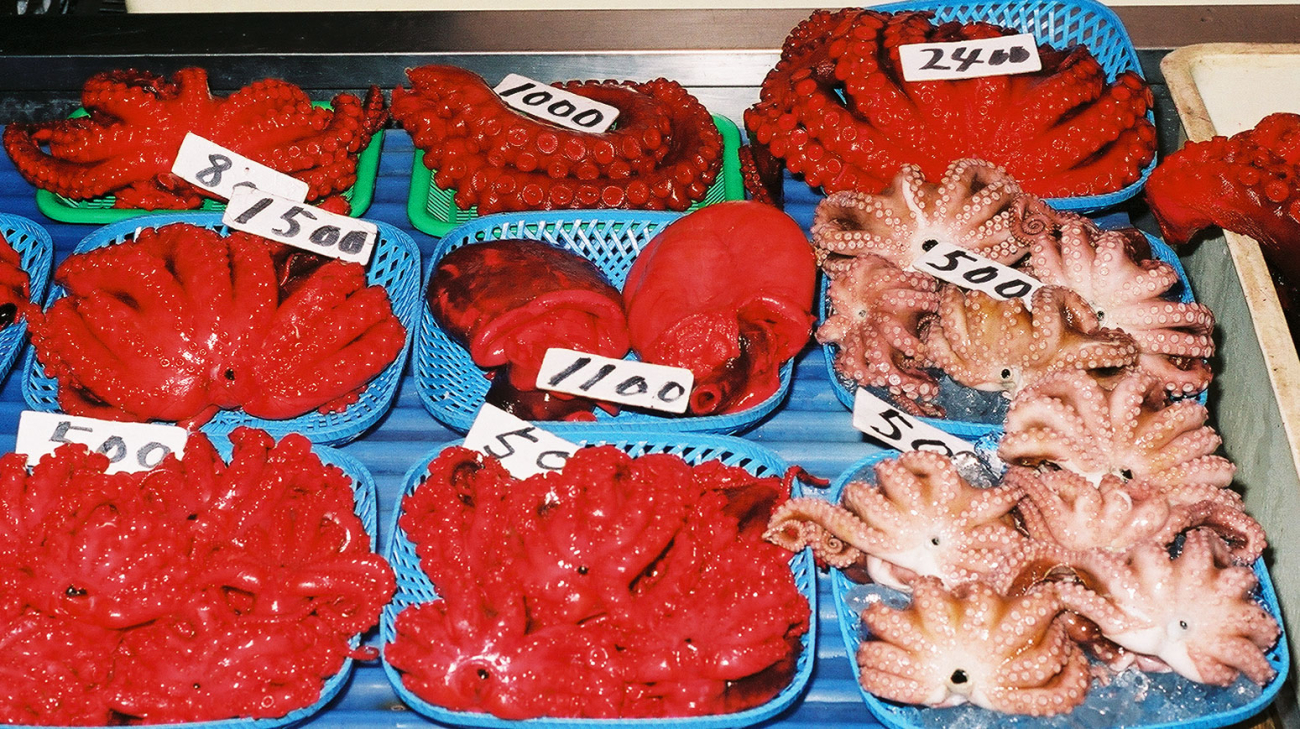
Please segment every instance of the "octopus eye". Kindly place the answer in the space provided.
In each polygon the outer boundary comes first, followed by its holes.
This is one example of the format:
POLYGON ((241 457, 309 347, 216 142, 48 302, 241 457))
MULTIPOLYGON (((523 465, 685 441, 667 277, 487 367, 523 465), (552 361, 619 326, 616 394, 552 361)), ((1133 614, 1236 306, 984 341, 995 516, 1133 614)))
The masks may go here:
POLYGON ((932 545, 937 546, 939 546, 940 542, 940 541, 939 537, 933 537, 930 541, 932 545))
POLYGON ((938 240, 930 239, 923 242, 921 246, 922 250, 927 251, 931 250, 938 245, 938 240))
POLYGON ((1005 368, 1001 370, 1000 375, 1002 379, 1006 380, 1011 378, 1012 374, 1011 370, 1009 368, 1005 368))
POLYGON ((1101 310, 1097 310, 1097 317, 1099 321, 1104 320, 1105 316, 1105 312, 1101 310))
POLYGON ((1183 620, 1180 620, 1178 624, 1181 629, 1186 630, 1190 627, 1189 626, 1187 622, 1183 620))
POLYGON ((477 675, 480 680, 487 680, 490 678, 490 674, 487 670, 483 668, 479 668, 477 671, 477 675))
POLYGON ((88 593, 86 589, 69 585, 64 592, 67 597, 82 597, 87 595, 88 593))
POLYGON ((1129 469, 1123 469, 1119 474, 1125 479, 1130 481, 1133 477, 1133 472, 1129 469))
POLYGON ((200 690, 202 685, 198 682, 194 682, 191 687, 195 690, 200 690))
POLYGON ((228 367, 223 374, 225 378, 229 381, 234 381, 236 376, 234 370, 228 367))
POLYGON ((961 669, 957 669, 951 674, 950 681, 954 684, 958 684, 958 685, 966 683, 969 679, 967 673, 961 669))
POLYGON ((6 303, 0 306, 0 327, 5 327, 13 323, 17 316, 17 306, 13 303, 6 303))
POLYGON ((579 575, 586 575, 589 573, 589 569, 586 565, 577 567, 577 571, 579 575))

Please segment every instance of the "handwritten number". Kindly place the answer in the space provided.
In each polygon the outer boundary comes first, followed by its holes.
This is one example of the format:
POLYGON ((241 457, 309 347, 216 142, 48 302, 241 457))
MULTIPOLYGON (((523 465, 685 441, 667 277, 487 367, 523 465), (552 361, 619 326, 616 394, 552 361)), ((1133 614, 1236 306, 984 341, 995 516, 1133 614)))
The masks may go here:
POLYGON ((223 155, 215 154, 208 154, 209 161, 212 166, 199 171, 194 175, 199 182, 208 187, 216 187, 220 184, 222 177, 222 173, 229 170, 233 167, 233 163, 231 159, 223 155))
POLYGON ((353 230, 344 235, 338 246, 340 251, 349 254, 355 254, 360 252, 365 246, 367 235, 364 231, 357 230, 353 230))
POLYGON ((137 455, 137 460, 140 465, 145 468, 152 468, 160 464, 164 458, 173 451, 167 446, 157 442, 150 442, 140 449, 137 455), (148 457, 152 452, 162 451, 157 458, 150 462, 148 457))
POLYGON ((683 385, 677 382, 670 381, 663 386, 656 395, 659 400, 665 403, 670 403, 680 398, 686 391, 683 385))
POLYGON ((952 271, 957 269, 961 260, 975 261, 978 260, 966 252, 959 250, 954 250, 945 254, 944 257, 947 261, 947 265, 940 265, 933 262, 926 262, 929 266, 936 270, 943 271, 952 271))
POLYGON ((502 447, 506 449, 505 453, 501 454, 494 452, 490 444, 484 446, 483 450, 488 455, 500 459, 504 459, 512 455, 516 452, 516 448, 507 441, 507 437, 516 436, 533 443, 539 442, 537 436, 533 434, 537 429, 531 425, 527 427, 512 431, 501 433, 495 436, 496 440, 502 447))
POLYGON ((912 425, 901 412, 891 408, 880 414, 881 419, 885 421, 893 430, 887 433, 874 426, 870 426, 872 430, 886 439, 892 441, 896 441, 900 439, 902 434, 901 426, 911 429, 912 425))
POLYGON ((967 53, 967 47, 963 46, 959 46, 952 51, 952 59, 960 64, 956 70, 960 73, 965 73, 974 63, 983 63, 979 59, 982 49, 976 48, 967 53))
POLYGON ((309 237, 310 242, 321 247, 326 248, 334 246, 338 241, 340 234, 340 229, 336 226, 327 225, 316 229, 312 233, 309 237))
POLYGON ((644 378, 637 376, 633 376, 618 385, 615 389, 617 393, 622 396, 629 396, 643 394, 648 391, 648 386, 644 378))
POLYGON ((589 109, 578 113, 571 119, 574 123, 585 128, 591 128, 596 126, 603 122, 603 113, 595 109, 589 109))
POLYGON ((1022 279, 1004 282, 994 287, 995 293, 1007 299, 1018 298, 1028 295, 1032 289, 1032 285, 1029 282, 1022 279))
POLYGON ((313 220, 317 219, 315 215, 305 208, 295 205, 286 212, 280 217, 290 226, 285 230, 272 229, 272 232, 283 237, 294 237, 298 235, 302 228, 295 218, 300 215, 309 219, 313 220))
POLYGON ((941 452, 950 457, 954 455, 950 447, 945 443, 939 440, 931 439, 918 438, 911 441, 910 446, 912 450, 921 450, 926 449, 926 446, 934 446, 938 448, 929 448, 937 452, 941 452))
POLYGON ((576 106, 567 100, 561 99, 547 107, 547 111, 554 116, 562 118, 567 117, 576 110, 576 106))
POLYGON ((972 283, 986 283, 998 277, 998 271, 995 267, 989 266, 984 266, 964 273, 962 278, 972 283))
POLYGON ((522 101, 525 105, 532 106, 539 106, 548 102, 552 99, 552 94, 547 91, 538 91, 522 97, 522 101))
POLYGON ((1015 46, 1010 49, 1010 60, 1014 63, 1022 63, 1026 61, 1030 58, 1030 52, 1022 46, 1015 46))
POLYGON ((498 96, 505 97, 530 89, 535 87, 534 83, 530 82, 506 91, 500 92, 498 96))
POLYGON ((235 218, 235 222, 242 224, 247 224, 257 215, 267 208, 273 203, 273 199, 268 197, 259 200, 235 218))
POLYGON ((576 372, 583 368, 592 361, 590 357, 580 357, 563 370, 552 377, 548 381, 549 386, 554 387, 576 372))
POLYGON ((938 61, 942 59, 944 55, 943 49, 924 48, 923 51, 932 54, 932 58, 920 68, 922 69, 945 70, 952 70, 950 66, 946 66, 938 65, 938 61))
POLYGON ((535 460, 535 464, 538 468, 553 471, 562 469, 571 454, 565 451, 544 451, 538 454, 535 460))
POLYGON ((616 369, 615 365, 611 364, 605 364, 599 368, 596 374, 585 382, 579 385, 579 389, 585 392, 595 385, 616 369))
POLYGON ((50 442, 61 443, 74 443, 66 437, 68 432, 72 430, 86 432, 93 432, 92 429, 83 427, 73 426, 70 421, 61 421, 56 427, 50 438, 50 442))

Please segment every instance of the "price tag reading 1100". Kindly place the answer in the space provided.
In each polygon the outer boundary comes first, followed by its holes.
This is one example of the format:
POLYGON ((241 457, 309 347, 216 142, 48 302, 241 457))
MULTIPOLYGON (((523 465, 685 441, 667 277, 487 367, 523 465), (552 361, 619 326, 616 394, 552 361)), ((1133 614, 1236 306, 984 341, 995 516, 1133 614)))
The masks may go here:
POLYGON ((853 426, 872 438, 904 452, 914 450, 932 450, 951 457, 959 453, 975 453, 975 447, 967 442, 919 420, 915 417, 901 412, 895 406, 872 395, 865 389, 860 388, 856 391, 852 421, 853 426))

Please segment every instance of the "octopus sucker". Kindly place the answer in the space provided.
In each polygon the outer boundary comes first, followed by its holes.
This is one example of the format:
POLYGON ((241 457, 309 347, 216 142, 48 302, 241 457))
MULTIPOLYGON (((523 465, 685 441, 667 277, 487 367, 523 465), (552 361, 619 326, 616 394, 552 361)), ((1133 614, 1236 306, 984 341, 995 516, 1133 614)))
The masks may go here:
POLYGON ((1015 486, 980 489, 963 480, 950 458, 932 452, 913 451, 875 466, 876 485, 854 480, 845 488, 840 507, 808 496, 789 500, 773 513, 767 533, 768 540, 792 550, 812 545, 815 555, 827 563, 842 567, 858 560, 852 549, 865 555, 868 573, 878 582, 903 590, 919 575, 937 576, 946 584, 959 584, 995 570, 1005 550, 1025 540, 1013 525, 1009 514, 1023 495, 1015 486))
POLYGON ((1258 581, 1250 567, 1218 565, 1219 541, 1217 536, 1204 530, 1189 531, 1177 556, 1171 558, 1165 546, 1148 542, 1118 556, 1094 551, 1075 554, 1072 565, 1088 575, 1088 585, 1063 581, 1055 586, 1065 606, 1099 625, 1104 636, 1127 649, 1161 660, 1172 670, 1194 681, 1228 686, 1241 674, 1262 686, 1276 675, 1265 654, 1277 641, 1282 631, 1274 619, 1252 596, 1258 581))
MULTIPOLYGON (((1155 152, 1154 127, 1146 116, 1153 103, 1151 92, 1135 72, 1122 72, 1111 82, 1088 49, 1079 45, 1064 52, 1042 46, 1043 70, 1034 74, 914 83, 901 81, 897 48, 904 44, 994 37, 1015 31, 980 22, 932 24, 930 13, 854 11, 816 12, 790 34, 776 65, 763 80, 759 102, 745 112, 745 124, 755 151, 751 159, 779 158, 791 172, 830 194, 850 189, 872 194, 884 189, 901 165, 914 164, 934 179, 955 159, 979 156, 1007 169, 1032 193, 1045 196, 1091 195, 1116 191, 1139 179, 1155 152)), ((759 174, 755 164, 751 190, 771 189, 771 173, 759 174)))
POLYGON ((1016 597, 1002 597, 984 582, 973 582, 949 589, 934 577, 919 577, 914 583, 911 606, 899 611, 877 602, 863 611, 862 621, 869 638, 861 643, 857 654, 862 688, 885 699, 943 707, 968 703, 1003 712, 1047 716, 1069 711, 1084 700, 1091 679, 1084 654, 1067 636, 1062 621, 1058 620, 1062 605, 1051 588, 1036 588, 1016 597))
POLYGON ((82 104, 89 117, 32 124, 10 124, 4 129, 3 144, 21 175, 35 186, 78 201, 115 194, 114 206, 150 209, 197 209, 209 194, 171 174, 172 163, 186 133, 193 133, 275 169, 309 182, 308 203, 339 195, 355 182, 357 154, 388 119, 382 95, 373 87, 363 102, 349 93, 335 96, 332 109, 316 109, 302 90, 283 82, 261 82, 225 98, 210 95, 206 70, 187 67, 168 78, 139 70, 111 71, 92 76, 83 87, 82 104))
POLYGON ((1132 366, 1138 354, 1132 338, 1120 331, 1102 327, 1093 310, 1075 292, 1059 287, 1045 286, 1035 291, 1028 306, 1022 299, 1000 301, 978 291, 964 292, 952 286, 942 290, 937 322, 923 334, 930 360, 961 384, 981 390, 1000 391, 1013 395, 1055 371, 1082 370, 1105 376, 1132 366))

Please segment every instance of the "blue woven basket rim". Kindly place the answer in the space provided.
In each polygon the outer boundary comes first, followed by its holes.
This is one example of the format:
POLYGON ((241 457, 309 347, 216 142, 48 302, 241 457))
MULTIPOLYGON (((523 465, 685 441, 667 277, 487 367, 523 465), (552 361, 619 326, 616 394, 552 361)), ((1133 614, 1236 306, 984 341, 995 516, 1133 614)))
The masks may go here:
MULTIPOLYGON (((297 709, 279 718, 213 720, 198 722, 185 722, 154 725, 182 729, 277 729, 304 722, 319 712, 337 696, 347 682, 353 667, 353 659, 347 656, 339 671, 323 683, 320 698, 311 705, 297 709)), ((360 461, 345 453, 325 446, 313 445, 312 451, 323 463, 336 465, 351 479, 356 512, 370 537, 371 551, 375 550, 377 539, 377 491, 372 475, 360 461)), ((226 438, 212 438, 213 445, 224 461, 229 462, 233 446, 226 438)), ((354 647, 360 643, 361 633, 357 633, 350 641, 354 647)), ((54 727, 42 726, 41 729, 76 729, 72 727, 54 727)), ((38 725, 11 725, 19 727, 34 727, 38 725)))
MULTIPOLYGON (((431 254, 421 290, 423 298, 438 263, 453 247, 500 239, 488 236, 506 226, 516 226, 523 237, 568 226, 645 224, 663 227, 683 217, 681 212, 578 210, 503 213, 480 217, 457 227, 441 238, 431 254)), ((780 368, 780 383, 776 391, 763 401, 739 412, 718 415, 667 417, 644 412, 622 411, 613 418, 601 413, 596 422, 580 423, 557 421, 537 421, 549 430, 559 433, 583 433, 596 428, 625 428, 639 432, 645 428, 686 432, 733 433, 748 429, 776 410, 788 395, 793 375, 793 357, 780 368)), ((426 374, 430 364, 445 347, 433 339, 433 331, 443 332, 426 304, 422 312, 415 348, 413 371, 419 397, 426 410, 438 420, 458 432, 468 432, 476 413, 458 411, 436 396, 447 389, 444 380, 426 374)), ((483 377, 484 371, 474 365, 473 372, 464 372, 461 377, 483 377)), ((450 345, 465 350, 452 340, 450 345)), ((615 285, 621 290, 621 282, 615 285)))
MULTIPOLYGON (((1269 684, 1263 687, 1259 696, 1244 705, 1199 718, 1180 721, 1121 725, 1133 729, 1210 729, 1234 724, 1260 712, 1273 700, 1287 677, 1290 666, 1290 655, 1280 606, 1262 556, 1251 565, 1259 581, 1260 596, 1266 608, 1278 623, 1281 632, 1277 643, 1268 654, 1270 663, 1278 672, 1269 684)), ((856 633, 861 620, 846 603, 846 593, 852 586, 839 570, 833 570, 831 576, 834 607, 839 618, 840 631, 855 684, 860 676, 856 658, 856 648, 859 643, 856 633)), ((898 710, 907 709, 926 711, 926 707, 913 707, 880 699, 858 684, 858 690, 872 714, 883 724, 894 729, 923 729, 898 715, 898 710)), ((901 455, 898 451, 886 450, 868 455, 847 467, 832 483, 822 496, 832 503, 838 503, 847 484, 876 463, 901 455)), ((1016 717, 1022 722, 1026 717, 1016 717)))
MULTIPOLYGON (((806 549, 790 559, 793 574, 807 576, 807 586, 799 589, 809 602, 810 614, 808 631, 804 635, 798 670, 789 685, 767 703, 740 712, 693 717, 612 719, 552 718, 548 717, 516 721, 501 719, 489 713, 450 710, 428 703, 411 692, 402 684, 401 673, 384 658, 383 667, 391 685, 403 702, 425 717, 451 725, 509 729, 530 726, 546 727, 571 726, 587 729, 618 729, 624 727, 664 726, 673 729, 737 729, 759 723, 786 710, 801 697, 809 682, 816 659, 817 617, 816 571, 811 551, 806 549)), ((750 459, 740 467, 754 473, 751 463, 767 467, 778 477, 786 471, 786 461, 773 451, 737 437, 665 430, 646 430, 631 434, 608 428, 588 430, 575 438, 581 445, 614 444, 628 449, 637 445, 660 453, 674 448, 719 449, 750 459)), ((416 487, 431 461, 449 447, 461 445, 461 440, 438 445, 419 459, 404 476, 402 488, 389 520, 384 556, 404 575, 406 570, 392 558, 395 550, 402 549, 414 554, 414 548, 400 527, 401 501, 416 487)), ((385 609, 381 621, 381 633, 385 649, 393 637, 399 598, 403 595, 402 580, 399 573, 398 593, 385 609)), ((797 480, 792 485, 792 498, 803 494, 797 480)), ((688 462, 704 462, 711 459, 694 460, 687 455, 688 462)), ((420 578, 427 583, 428 579, 421 571, 420 578)))
MULTIPOLYGON (((1040 44, 1049 42, 1028 25, 1028 17, 1054 17, 1058 10, 1076 8, 1095 14, 1101 25, 1116 33, 1124 63, 1121 67, 1106 68, 1108 81, 1112 81, 1122 71, 1132 71, 1145 80, 1139 57, 1123 23, 1116 13, 1106 6, 1092 0, 1053 0, 1046 2, 1019 0, 991 0, 987 2, 954 3, 943 0, 929 0, 913 1, 906 0, 870 7, 871 10, 883 12, 918 11, 933 11, 940 22, 961 9, 975 7, 986 12, 1007 7, 1021 7, 1027 10, 1026 22, 1020 25, 1003 23, 999 24, 1033 34, 1040 44)), ((1078 212, 1093 212, 1114 206, 1135 196, 1141 191, 1158 161, 1154 155, 1137 181, 1113 192, 1088 196, 1045 198, 1054 208, 1078 212)), ((1154 109, 1149 109, 1146 118, 1155 125, 1154 109)), ((1091 45, 1089 51, 1096 51, 1091 45)))
MULTIPOLYGON (((20 256, 22 267, 29 276, 29 300, 37 304, 41 301, 50 278, 53 255, 53 243, 50 235, 43 226, 25 217, 0 212, 0 233, 20 256)), ((0 381, 6 376, 16 361, 19 353, 25 345, 28 326, 24 319, 0 331, 0 381)))
MULTIPOLYGON (((359 401, 340 414, 322 414, 315 411, 287 420, 269 420, 252 417, 240 411, 221 411, 199 429, 211 436, 223 435, 240 426, 259 427, 277 437, 293 432, 301 432, 315 443, 330 445, 343 444, 358 436, 380 419, 392 405, 413 339, 419 311, 419 249, 413 239, 396 227, 381 221, 369 220, 379 228, 379 239, 371 262, 372 266, 383 251, 407 262, 402 268, 394 270, 388 281, 380 282, 387 289, 393 310, 407 331, 401 353, 370 382, 359 401)), ((80 241, 73 252, 80 253, 109 244, 116 238, 142 228, 156 228, 175 223, 186 223, 224 231, 220 213, 201 212, 151 215, 124 220, 98 228, 80 241)), ((45 375, 33 348, 26 355, 22 387, 24 399, 35 410, 54 412, 59 410, 57 399, 58 383, 45 375)), ((52 286, 45 303, 46 308, 63 295, 61 287, 52 286)))
MULTIPOLYGON (((1176 252, 1159 238, 1143 231, 1151 248, 1152 258, 1170 264, 1180 281, 1176 301, 1182 303, 1195 303, 1190 281, 1176 252)), ((979 438, 1002 431, 1002 423, 984 423, 927 417, 920 417, 922 421, 953 435, 964 438, 979 438)), ((850 389, 834 368, 834 360, 837 346, 833 344, 822 344, 824 364, 832 390, 841 404, 852 411, 856 389, 850 389)), ((819 326, 829 313, 830 304, 828 296, 828 277, 823 275, 820 283, 818 300, 819 326)), ((1205 406, 1208 396, 1208 387, 1194 397, 1205 406)))

